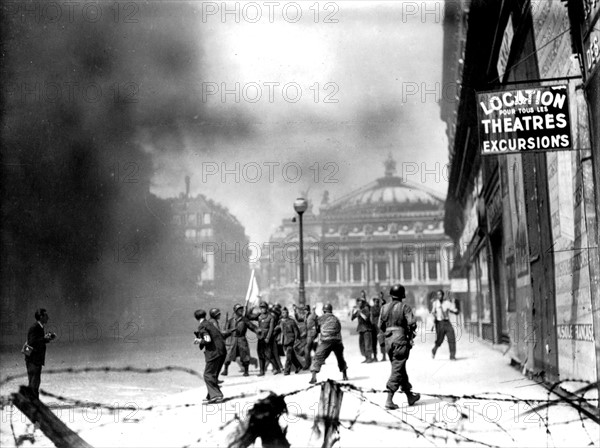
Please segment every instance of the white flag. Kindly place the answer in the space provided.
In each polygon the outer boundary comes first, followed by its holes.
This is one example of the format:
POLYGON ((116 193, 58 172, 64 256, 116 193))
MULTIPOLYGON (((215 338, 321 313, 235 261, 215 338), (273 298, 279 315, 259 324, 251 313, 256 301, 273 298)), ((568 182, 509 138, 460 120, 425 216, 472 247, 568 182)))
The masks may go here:
POLYGON ((259 306, 260 299, 259 292, 258 284, 255 276, 255 272, 256 271, 252 270, 249 284, 246 296, 246 302, 245 300, 246 309, 249 310, 259 306))

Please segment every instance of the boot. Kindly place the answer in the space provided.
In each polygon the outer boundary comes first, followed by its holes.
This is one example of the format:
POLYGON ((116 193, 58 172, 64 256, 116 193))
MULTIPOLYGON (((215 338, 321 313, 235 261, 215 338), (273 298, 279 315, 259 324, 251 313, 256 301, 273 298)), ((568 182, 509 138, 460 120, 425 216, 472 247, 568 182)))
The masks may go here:
POLYGON ((387 399, 385 405, 385 409, 391 410, 395 410, 399 408, 399 406, 394 403, 393 400, 394 392, 388 392, 387 399))
POLYGON ((247 364, 245 365, 244 366, 244 371, 243 376, 248 377, 249 375, 249 371, 248 373, 249 367, 249 365, 247 364))
POLYGON ((411 406, 415 404, 420 398, 420 394, 416 393, 416 394, 411 393, 413 392, 407 391, 409 392, 405 392, 407 397, 409 406, 411 406))
POLYGON ((260 373, 256 376, 264 376, 265 374, 265 360, 261 359, 259 361, 260 369, 260 373))
POLYGON ((312 376, 309 382, 309 384, 315 384, 317 381, 316 372, 312 372, 312 376))
POLYGON ((434 359, 436 354, 437 348, 435 345, 434 348, 433 347, 431 352, 432 354, 432 359, 434 359))
POLYGON ((228 364, 224 364, 224 367, 222 372, 221 373, 222 376, 227 376, 228 374, 228 364))
POLYGON ((348 379, 347 373, 347 369, 343 370, 343 376, 342 381, 347 381, 348 379))
POLYGON ((382 352, 382 356, 381 361, 382 362, 386 361, 386 356, 385 352, 382 352))

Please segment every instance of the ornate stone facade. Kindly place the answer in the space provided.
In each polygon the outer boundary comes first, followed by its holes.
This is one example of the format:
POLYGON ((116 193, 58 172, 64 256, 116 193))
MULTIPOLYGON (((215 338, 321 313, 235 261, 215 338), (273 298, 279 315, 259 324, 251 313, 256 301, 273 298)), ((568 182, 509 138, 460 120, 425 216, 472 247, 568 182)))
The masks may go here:
MULTIPOLYGON (((391 157, 386 161, 384 176, 336 200, 329 200, 329 194, 325 192, 318 215, 313 212, 311 203, 303 218, 304 230, 305 280, 307 303, 331 302, 342 308, 364 289, 371 298, 383 290, 387 294, 392 283, 400 282, 406 286, 408 302, 418 307, 426 307, 428 292, 439 288, 448 289, 453 242, 443 233, 444 201, 438 195, 395 175, 395 162, 391 157)), ((268 289, 269 298, 287 303, 296 301, 298 293, 298 223, 290 219, 284 221, 263 249, 261 256, 261 286, 268 289)))

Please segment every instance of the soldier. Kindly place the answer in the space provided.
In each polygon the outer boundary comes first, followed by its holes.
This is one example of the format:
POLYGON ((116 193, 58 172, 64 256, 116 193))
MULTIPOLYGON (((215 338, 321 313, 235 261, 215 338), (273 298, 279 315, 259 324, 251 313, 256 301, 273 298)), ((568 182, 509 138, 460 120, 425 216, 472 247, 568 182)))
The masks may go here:
POLYGON ((221 311, 217 308, 213 308, 209 311, 209 316, 211 317, 207 320, 211 323, 221 332, 219 320, 221 315, 221 311))
POLYGON ((365 357, 364 363, 369 363, 373 362, 372 324, 370 318, 370 308, 365 299, 361 297, 356 299, 356 305, 353 310, 351 320, 358 320, 357 330, 359 334, 359 345, 361 354, 365 357))
POLYGON ((284 307, 282 310, 282 315, 278 326, 280 330, 281 344, 283 347, 286 357, 284 372, 284 375, 290 375, 292 363, 295 368, 295 373, 299 373, 303 366, 298 358, 294 349, 295 344, 301 335, 297 324, 295 320, 289 317, 289 313, 288 309, 284 307))
POLYGON ((199 344, 199 348, 205 352, 205 361, 204 380, 207 387, 207 396, 204 402, 209 403, 216 403, 221 402, 223 398, 223 394, 218 384, 218 375, 226 357, 226 351, 224 338, 220 331, 211 323, 206 318, 206 311, 202 310, 196 310, 194 316, 199 323, 198 329, 195 333, 196 337, 193 344, 199 344))
MULTIPOLYGON (((232 331, 226 331, 228 330, 223 331, 220 329, 220 325, 219 321, 221 316, 221 311, 217 308, 212 308, 209 312, 209 317, 208 321, 220 332, 224 339, 228 338, 231 335, 232 331)), ((218 380, 219 385, 223 383, 222 380, 218 380)), ((219 373, 221 370, 221 366, 219 366, 219 373)), ((223 358, 223 363, 225 360, 223 358)))
POLYGON ((379 319, 381 311, 381 307, 380 300, 377 296, 373 300, 373 304, 371 308, 371 314, 370 318, 373 330, 372 333, 372 342, 374 358, 376 361, 377 357, 377 345, 379 345, 382 356, 381 362, 386 360, 385 345, 385 339, 379 328, 379 319))
POLYGON ((294 344, 294 349, 296 356, 302 364, 302 369, 305 369, 304 356, 307 339, 306 312, 304 307, 302 307, 300 313, 297 307, 294 303, 293 307, 295 318, 298 326, 299 332, 299 336, 296 340, 294 344))
POLYGON ((239 357, 243 367, 243 376, 249 376, 249 364, 251 359, 250 355, 250 351, 246 335, 248 329, 256 334, 257 330, 257 326, 251 322, 244 314, 244 306, 237 304, 233 307, 235 316, 233 318, 231 333, 233 340, 225 361, 225 366, 222 375, 228 375, 228 365, 239 357))
POLYGON ((391 374, 386 386, 388 396, 385 405, 385 409, 399 409, 393 401, 393 396, 400 387, 407 396, 410 407, 420 399, 420 394, 411 393, 412 386, 409 381, 406 369, 406 364, 415 335, 416 327, 416 320, 410 306, 402 302, 405 297, 405 287, 397 283, 390 289, 391 303, 384 305, 381 311, 379 326, 385 337, 386 349, 391 365, 391 374))
POLYGON ((267 302, 261 302, 259 306, 260 312, 258 319, 258 335, 257 349, 259 360, 260 372, 258 376, 264 376, 266 367, 267 367, 269 362, 273 364, 273 374, 279 374, 281 371, 278 366, 273 357, 271 348, 273 344, 274 318, 269 312, 267 302))
POLYGON ((282 371, 283 367, 280 356, 283 355, 283 348, 279 342, 280 340, 280 329, 279 324, 281 316, 282 309, 281 305, 278 303, 271 308, 270 313, 273 318, 274 326, 274 331, 273 333, 271 350, 272 356, 275 363, 274 366, 278 371, 282 371))
POLYGON ((342 342, 341 331, 341 325, 339 320, 336 316, 332 314, 332 304, 327 304, 323 306, 324 314, 318 318, 316 331, 320 334, 320 342, 318 346, 313 360, 311 366, 312 377, 309 383, 314 384, 317 380, 316 376, 324 362, 331 353, 333 351, 337 359, 339 371, 343 373, 343 381, 348 380, 347 373, 347 366, 343 354, 344 347, 342 342))
POLYGON ((309 370, 311 365, 312 359, 312 351, 314 348, 317 335, 317 318, 316 314, 311 312, 310 304, 305 306, 306 313, 305 317, 306 325, 306 330, 307 334, 304 355, 305 361, 305 365, 304 370, 309 370))

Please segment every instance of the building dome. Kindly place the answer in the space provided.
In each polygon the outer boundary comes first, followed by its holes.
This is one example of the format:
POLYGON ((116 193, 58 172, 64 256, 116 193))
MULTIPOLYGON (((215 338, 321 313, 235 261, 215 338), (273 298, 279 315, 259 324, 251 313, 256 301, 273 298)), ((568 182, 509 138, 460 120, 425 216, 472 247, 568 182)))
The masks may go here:
POLYGON ((395 162, 390 156, 385 163, 385 176, 352 192, 337 200, 321 207, 321 212, 327 214, 351 213, 362 214, 376 214, 393 212, 430 211, 437 211, 443 209, 444 200, 435 193, 429 191, 424 187, 406 180, 401 177, 395 176, 395 162))

